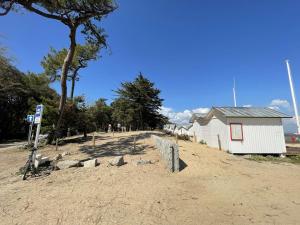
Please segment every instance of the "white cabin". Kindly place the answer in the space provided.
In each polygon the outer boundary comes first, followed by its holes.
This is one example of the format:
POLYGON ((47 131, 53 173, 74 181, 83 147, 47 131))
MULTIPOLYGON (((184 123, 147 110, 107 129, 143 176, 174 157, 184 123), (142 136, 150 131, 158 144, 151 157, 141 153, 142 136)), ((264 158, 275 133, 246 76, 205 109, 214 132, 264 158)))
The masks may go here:
POLYGON ((292 118, 287 115, 269 108, 239 107, 214 107, 206 114, 194 114, 191 119, 193 126, 191 130, 196 137, 197 142, 205 142, 208 146, 221 149, 236 154, 281 154, 286 152, 284 133, 282 123, 282 118, 292 118))

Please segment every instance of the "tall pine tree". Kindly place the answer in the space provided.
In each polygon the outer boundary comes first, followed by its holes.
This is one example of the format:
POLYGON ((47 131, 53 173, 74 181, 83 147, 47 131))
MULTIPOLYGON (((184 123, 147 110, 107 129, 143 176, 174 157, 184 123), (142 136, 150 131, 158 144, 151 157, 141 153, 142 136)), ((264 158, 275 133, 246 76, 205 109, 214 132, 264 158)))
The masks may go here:
POLYGON ((118 98, 112 103, 113 111, 113 119, 117 122, 127 126, 132 126, 132 128, 143 130, 146 129, 152 129, 160 127, 166 122, 167 118, 160 114, 159 110, 162 105, 163 100, 160 96, 160 90, 156 88, 154 83, 149 80, 140 73, 133 82, 127 82, 121 83, 121 87, 116 91, 118 98))

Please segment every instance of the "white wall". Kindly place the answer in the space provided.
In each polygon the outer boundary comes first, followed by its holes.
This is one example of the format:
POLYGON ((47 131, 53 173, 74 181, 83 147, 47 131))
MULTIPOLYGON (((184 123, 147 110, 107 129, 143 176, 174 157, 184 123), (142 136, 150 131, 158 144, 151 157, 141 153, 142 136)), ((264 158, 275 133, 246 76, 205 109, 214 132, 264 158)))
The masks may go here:
POLYGON ((227 124, 227 120, 224 118, 220 116, 216 117, 217 116, 213 116, 209 122, 208 123, 208 124, 203 127, 203 139, 207 144, 208 146, 216 148, 220 148, 219 147, 223 150, 228 150, 228 139, 227 124))
POLYGON ((282 124, 282 120, 279 118, 228 118, 227 131, 229 135, 229 151, 232 153, 236 153, 247 154, 251 153, 266 154, 280 154, 286 152, 284 133, 282 124), (230 123, 243 123, 243 133, 244 141, 231 141, 230 136, 230 123))
POLYGON ((199 143, 202 139, 203 141, 203 126, 202 126, 196 121, 194 121, 192 131, 191 129, 192 135, 193 137, 194 135, 195 134, 197 142, 199 143))

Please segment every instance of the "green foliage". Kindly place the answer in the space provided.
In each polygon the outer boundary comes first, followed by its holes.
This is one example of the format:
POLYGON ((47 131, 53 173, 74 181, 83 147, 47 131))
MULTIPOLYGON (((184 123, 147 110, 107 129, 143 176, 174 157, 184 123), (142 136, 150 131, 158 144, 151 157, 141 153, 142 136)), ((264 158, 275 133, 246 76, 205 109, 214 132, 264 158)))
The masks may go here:
POLYGON ((97 130, 100 130, 105 131, 112 120, 111 117, 112 112, 111 107, 106 104, 106 99, 100 98, 95 103, 95 105, 91 106, 88 110, 89 115, 91 116, 93 121, 95 125, 97 130))
MULTIPOLYGON (((98 57, 98 52, 100 48, 99 47, 101 46, 88 44, 86 45, 76 45, 76 47, 73 59, 71 64, 70 67, 68 75, 69 79, 71 79, 74 77, 75 81, 79 79, 78 70, 82 68, 86 68, 88 66, 88 62, 91 60, 96 60, 98 57)), ((60 79, 61 71, 64 61, 69 51, 65 48, 61 49, 63 50, 58 51, 53 48, 50 48, 50 52, 43 59, 41 63, 44 69, 44 73, 49 77, 51 81, 59 80, 60 79)))
POLYGON ((162 115, 158 112, 162 105, 163 99, 159 98, 160 93, 159 89, 155 88, 154 83, 150 81, 146 78, 140 73, 137 77, 133 82, 127 82, 121 83, 121 87, 116 91, 118 97, 112 104, 113 112, 112 117, 115 123, 122 123, 122 125, 130 126, 131 125, 133 129, 153 129, 158 127, 162 127, 167 120, 167 118, 162 115))
POLYGON ((251 155, 248 157, 246 159, 258 162, 264 162, 281 163, 287 163, 300 164, 300 155, 287 156, 283 158, 279 157, 280 156, 266 155, 257 155, 253 154, 255 155, 251 155))
POLYGON ((45 104, 45 110, 43 122, 43 129, 46 129, 54 123, 57 119, 57 110, 58 96, 56 92, 48 86, 50 81, 44 76, 36 75, 32 73, 25 75, 13 66, 10 61, 5 55, 0 55, 0 110, 1 114, 0 121, 0 139, 17 138, 25 137, 27 130, 27 124, 24 119, 28 113, 33 114, 35 111, 36 104, 45 104))
POLYGON ((95 125, 93 119, 93 118, 89 113, 89 107, 87 107, 86 102, 84 96, 79 96, 74 98, 74 101, 68 101, 66 105, 61 127, 60 131, 62 136, 66 136, 68 128, 70 128, 71 134, 83 133, 85 134, 88 132, 95 131, 95 125))

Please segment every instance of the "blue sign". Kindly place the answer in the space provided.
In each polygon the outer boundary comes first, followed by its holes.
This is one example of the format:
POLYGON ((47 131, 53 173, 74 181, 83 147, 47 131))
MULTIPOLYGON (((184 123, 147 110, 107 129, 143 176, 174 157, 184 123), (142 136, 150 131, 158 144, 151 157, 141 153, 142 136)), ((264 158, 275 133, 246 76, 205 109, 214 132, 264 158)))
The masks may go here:
POLYGON ((27 115, 26 121, 30 123, 33 123, 34 119, 34 115, 27 115))
POLYGON ((37 105, 36 110, 36 112, 34 118, 34 123, 37 124, 41 123, 41 121, 43 110, 43 105, 37 105))

